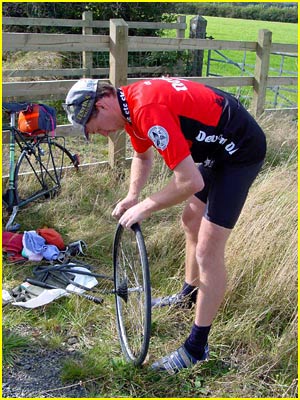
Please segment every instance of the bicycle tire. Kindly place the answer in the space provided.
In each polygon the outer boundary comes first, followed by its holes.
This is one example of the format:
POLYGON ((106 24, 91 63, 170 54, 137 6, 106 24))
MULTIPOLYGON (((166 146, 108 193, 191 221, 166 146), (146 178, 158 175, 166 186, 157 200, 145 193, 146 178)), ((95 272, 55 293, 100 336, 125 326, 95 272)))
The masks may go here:
MULTIPOLYGON (((61 185, 61 181, 66 172, 70 173, 70 169, 66 169, 67 166, 78 167, 77 159, 63 145, 45 135, 45 139, 40 139, 33 146, 29 146, 22 151, 16 164, 14 177, 15 197, 17 205, 26 204, 41 197, 50 198, 56 195, 60 191, 61 185)), ((72 173, 75 168, 72 168, 72 173)))
POLYGON ((147 355, 150 341, 151 327, 151 294, 150 275, 147 252, 142 233, 139 224, 134 224, 130 230, 126 230, 119 224, 115 234, 113 246, 114 285, 117 325, 118 334, 122 351, 126 360, 137 366, 141 365, 144 361, 147 355))

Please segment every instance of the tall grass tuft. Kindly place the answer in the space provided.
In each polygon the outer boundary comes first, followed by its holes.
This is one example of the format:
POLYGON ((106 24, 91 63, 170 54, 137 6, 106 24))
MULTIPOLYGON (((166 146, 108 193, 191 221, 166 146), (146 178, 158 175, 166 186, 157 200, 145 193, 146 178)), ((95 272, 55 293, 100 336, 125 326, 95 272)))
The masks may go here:
POLYGON ((25 338, 15 333, 4 330, 2 337, 2 361, 4 366, 7 366, 12 367, 17 359, 20 352, 28 346, 30 342, 28 338, 25 338))

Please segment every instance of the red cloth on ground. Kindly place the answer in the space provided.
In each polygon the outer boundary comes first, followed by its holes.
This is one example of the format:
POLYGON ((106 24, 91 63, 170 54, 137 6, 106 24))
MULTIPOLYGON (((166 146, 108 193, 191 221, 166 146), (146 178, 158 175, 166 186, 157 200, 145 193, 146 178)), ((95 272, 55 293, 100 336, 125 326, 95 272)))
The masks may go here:
POLYGON ((19 254, 22 252, 23 246, 22 242, 23 234, 15 233, 6 231, 2 231, 2 248, 5 252, 13 254, 19 254))
POLYGON ((22 256, 21 253, 23 248, 22 239, 23 238, 23 234, 15 233, 6 231, 2 231, 2 248, 3 252, 6 252, 8 257, 7 258, 8 262, 13 263, 18 263, 23 262, 28 260, 22 256))
POLYGON ((42 228, 36 230, 37 234, 43 237, 45 240, 47 244, 55 245, 59 250, 63 250, 65 249, 65 245, 62 237, 55 229, 51 228, 42 228))

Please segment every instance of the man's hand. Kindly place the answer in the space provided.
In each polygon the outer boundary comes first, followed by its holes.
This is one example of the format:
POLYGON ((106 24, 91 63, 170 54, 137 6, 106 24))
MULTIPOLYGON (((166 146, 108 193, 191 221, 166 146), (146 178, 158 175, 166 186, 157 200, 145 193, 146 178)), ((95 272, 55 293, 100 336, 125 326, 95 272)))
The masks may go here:
POLYGON ((130 208, 138 203, 138 201, 137 197, 133 197, 128 195, 126 197, 117 204, 112 213, 112 216, 119 220, 122 215, 130 208))
POLYGON ((143 202, 142 202, 135 205, 130 208, 123 214, 119 220, 119 222, 124 228, 128 229, 135 223, 140 223, 145 219, 150 217, 151 213, 150 211, 145 209, 144 204, 143 202))

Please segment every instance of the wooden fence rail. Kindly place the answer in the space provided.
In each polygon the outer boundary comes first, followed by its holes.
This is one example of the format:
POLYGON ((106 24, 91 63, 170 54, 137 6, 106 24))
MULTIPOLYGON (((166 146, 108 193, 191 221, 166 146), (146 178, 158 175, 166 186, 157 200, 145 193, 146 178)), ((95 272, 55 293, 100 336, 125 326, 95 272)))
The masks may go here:
MULTIPOLYGON (((2 26, 12 26, 16 25, 23 26, 35 26, 40 27, 44 26, 51 27, 55 27, 90 28, 105 28, 109 29, 110 25, 110 21, 101 21, 93 20, 91 12, 83 12, 83 20, 66 19, 44 18, 33 18, 11 17, 2 17, 2 26), (87 14, 90 17, 86 18, 87 14)), ((129 29, 149 29, 153 30, 162 29, 166 29, 185 30, 187 27, 184 17, 184 20, 180 19, 181 22, 174 22, 170 23, 162 22, 146 22, 140 21, 136 22, 132 21, 128 21, 127 24, 129 29)))
MULTIPOLYGON (((97 51, 110 51, 110 36, 104 35, 57 34, 28 33, 14 33, 2 32, 2 51, 64 51, 68 52, 97 51)), ((257 52, 258 42, 244 41, 230 41, 203 39, 168 38, 135 36, 128 36, 128 51, 134 52, 153 51, 171 51, 194 50, 202 50, 206 49, 217 50, 236 50, 257 52)), ((289 44, 271 43, 271 52, 284 52, 297 53, 298 49, 296 44, 289 44)))
MULTIPOLYGON (((2 38, 2 51, 30 51, 79 52, 83 54, 83 68, 78 69, 42 70, 38 69, 30 71, 26 70, 17 71, 3 70, 3 78, 15 77, 51 76, 83 76, 87 77, 109 72, 109 78, 102 81, 109 81, 116 86, 125 85, 141 78, 128 78, 128 74, 138 69, 128 68, 128 52, 202 50, 208 49, 223 50, 251 51, 256 53, 256 62, 254 77, 192 77, 184 78, 219 87, 242 86, 253 86, 253 98, 252 111, 258 117, 264 110, 266 88, 270 86, 283 85, 297 85, 299 79, 294 76, 269 77, 269 66, 270 54, 276 52, 298 53, 297 45, 290 44, 272 43, 272 32, 265 30, 259 31, 257 42, 247 41, 229 41, 202 39, 185 39, 183 33, 186 27, 184 18, 178 17, 178 23, 166 24, 156 23, 126 22, 121 19, 113 19, 109 21, 93 21, 90 13, 84 13, 83 20, 77 21, 72 20, 9 18, 2 18, 3 25, 62 26, 80 27, 84 30, 82 34, 12 33, 3 31, 2 38), (167 38, 136 36, 128 36, 128 28, 159 29, 177 29, 177 38, 167 38), (109 52, 110 68, 93 68, 91 53, 104 52, 109 52), (92 35, 92 28, 109 28, 109 35, 92 35)), ((24 100, 37 101, 41 99, 55 100, 64 99, 69 89, 77 80, 65 79, 61 80, 30 81, 22 82, 2 82, 2 93, 4 101, 15 100, 24 100)), ((109 163, 114 166, 125 159, 125 133, 115 136, 115 142, 109 141, 109 163)), ((57 132, 66 135, 76 135, 76 131, 69 125, 58 127, 57 132)), ((3 142, 7 141, 7 134, 3 132, 3 142)))

